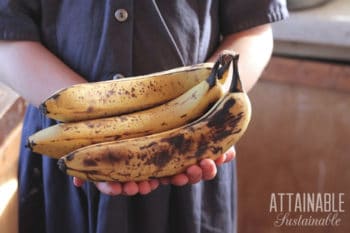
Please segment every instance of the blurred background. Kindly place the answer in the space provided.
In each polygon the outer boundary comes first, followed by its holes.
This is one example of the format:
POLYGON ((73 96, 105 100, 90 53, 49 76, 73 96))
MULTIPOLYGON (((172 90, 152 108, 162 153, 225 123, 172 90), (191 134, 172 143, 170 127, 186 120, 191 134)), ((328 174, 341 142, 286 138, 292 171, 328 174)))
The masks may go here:
MULTIPOLYGON (((270 63, 257 84, 249 94, 253 108, 252 120, 247 132, 237 146, 238 182, 239 191, 238 206, 239 210, 238 221, 238 233, 290 233, 294 232, 323 233, 341 233, 350 232, 350 139, 350 0, 287 0, 291 18, 273 25, 275 41, 274 53, 270 63), (339 226, 308 227, 302 226, 273 226, 278 213, 270 213, 270 198, 273 193, 333 193, 337 195, 343 193, 345 212, 338 215, 341 221, 339 226)), ((24 111, 26 106, 24 100, 0 83, 0 228, 2 233, 17 233, 17 179, 18 145, 24 111)), ((324 216, 324 213, 305 213, 315 218, 324 216)))
MULTIPOLYGON (((249 94, 253 105, 252 120, 247 133, 237 145, 239 207, 239 233, 290 233, 294 232, 321 233, 341 233, 350 232, 350 92, 350 0, 289 0, 290 18, 273 25, 273 29, 275 41, 274 54, 267 68, 258 83, 249 94), (315 227, 289 226, 277 227, 273 225, 278 213, 269 213, 271 193, 332 193, 337 194, 344 193, 345 211, 338 216, 341 220, 340 226, 315 227)), ((306 217, 320 218, 328 214, 322 213, 301 213, 306 217)), ((292 211, 291 215, 296 217, 301 214, 292 211)))

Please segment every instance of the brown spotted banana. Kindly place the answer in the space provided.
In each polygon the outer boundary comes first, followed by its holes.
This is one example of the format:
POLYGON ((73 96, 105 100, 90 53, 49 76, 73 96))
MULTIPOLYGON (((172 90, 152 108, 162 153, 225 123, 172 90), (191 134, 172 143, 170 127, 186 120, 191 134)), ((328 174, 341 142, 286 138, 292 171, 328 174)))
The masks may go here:
POLYGON ((206 79, 210 73, 213 63, 202 63, 196 65, 177 68, 145 75, 131 77, 120 79, 90 83, 78 84, 72 86, 58 91, 46 99, 40 106, 41 111, 50 118, 63 122, 82 121, 82 120, 93 119, 123 114, 141 110, 164 103, 172 99, 177 97, 200 82, 206 79))
POLYGON ((60 123, 37 132, 28 138, 28 147, 34 152, 46 155, 57 159, 72 151, 85 146, 103 142, 143 136, 161 132, 182 126, 190 122, 204 114, 209 108, 212 105, 228 91, 232 80, 232 70, 231 60, 226 61, 216 62, 209 77, 193 87, 178 97, 163 104, 144 110, 112 117, 68 123, 60 123))
POLYGON ((189 166, 205 158, 216 159, 238 141, 245 132, 250 120, 251 112, 251 107, 249 99, 246 93, 242 90, 237 68, 237 55, 234 58, 234 79, 231 84, 229 92, 217 101, 204 115, 190 123, 180 127, 152 135, 97 144, 78 149, 59 159, 58 164, 61 169, 69 175, 92 181, 117 181, 121 182, 146 180, 160 177, 169 176, 183 172, 189 166))

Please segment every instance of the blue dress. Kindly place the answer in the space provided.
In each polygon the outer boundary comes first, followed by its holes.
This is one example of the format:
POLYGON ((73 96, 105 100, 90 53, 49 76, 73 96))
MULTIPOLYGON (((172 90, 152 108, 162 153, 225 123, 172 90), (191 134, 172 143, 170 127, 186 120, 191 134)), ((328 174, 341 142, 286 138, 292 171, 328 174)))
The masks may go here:
MULTIPOLYGON (((0 40, 27 40, 38 41, 74 70, 89 81, 110 80, 116 73, 125 76, 139 75, 186 65, 204 62, 215 50, 223 36, 259 25, 283 19, 287 16, 285 2, 276 0, 171 0, 144 0, 140 1, 126 0, 40 0, 0 0, 0 40)), ((121 196, 108 196, 100 193, 93 184, 86 182, 82 188, 73 187, 72 178, 62 173, 58 168, 56 160, 29 151, 24 145, 28 136, 41 129, 56 123, 40 113, 37 108, 29 105, 25 116, 20 156, 19 171, 19 232, 24 233, 149 233, 163 233, 167 232, 182 233, 233 233, 236 228, 236 189, 235 162, 231 162, 219 167, 217 177, 213 180, 183 187, 161 186, 149 195, 121 196)))

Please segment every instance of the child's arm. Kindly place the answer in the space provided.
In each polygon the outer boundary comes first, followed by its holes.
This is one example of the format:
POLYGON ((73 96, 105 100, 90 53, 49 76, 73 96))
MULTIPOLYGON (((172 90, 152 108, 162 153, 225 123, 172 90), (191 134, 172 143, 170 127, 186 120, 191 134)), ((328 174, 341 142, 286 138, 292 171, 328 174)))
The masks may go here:
POLYGON ((222 42, 219 47, 209 60, 214 62, 222 50, 233 50, 239 54, 239 70, 240 76, 242 80, 243 86, 247 92, 252 88, 259 78, 262 72, 270 59, 273 47, 273 38, 271 26, 270 24, 265 24, 267 25, 258 26, 251 29, 247 30, 224 37, 222 42))
POLYGON ((24 41, 0 41, 0 80, 12 88, 20 95, 25 98, 28 102, 37 106, 47 97, 59 89, 78 83, 86 82, 85 80, 67 66, 38 42, 24 41))

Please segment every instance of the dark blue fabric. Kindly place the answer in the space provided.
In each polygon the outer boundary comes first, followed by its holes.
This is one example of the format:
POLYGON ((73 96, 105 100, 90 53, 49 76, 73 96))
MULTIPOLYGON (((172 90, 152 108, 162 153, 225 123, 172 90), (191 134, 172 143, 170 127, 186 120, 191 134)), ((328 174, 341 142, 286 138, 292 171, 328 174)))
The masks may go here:
MULTIPOLYGON (((285 17, 287 13, 284 2, 275 0, 222 0, 218 1, 178 0, 144 0, 140 1, 124 0, 73 0, 0 0, 0 39, 9 40, 36 40, 43 44, 69 66, 89 81, 98 81, 111 79, 114 74, 120 73, 126 76, 143 74, 195 63, 204 62, 216 48, 219 43, 220 35, 232 33, 258 25, 279 20, 285 17), (128 10, 128 19, 121 23, 114 18, 114 11, 119 8, 128 10)), ((167 232, 182 233, 235 233, 236 223, 236 189, 235 162, 228 163, 219 168, 217 177, 213 180, 183 187, 162 186, 147 196, 138 195, 131 197, 120 196, 114 197, 100 194, 92 183, 87 183, 81 188, 75 188, 72 183, 72 179, 59 171, 55 160, 30 152, 24 145, 28 136, 37 131, 56 123, 44 117, 34 106, 28 106, 24 123, 19 168, 19 229, 21 233, 149 233, 163 233, 167 232)))

